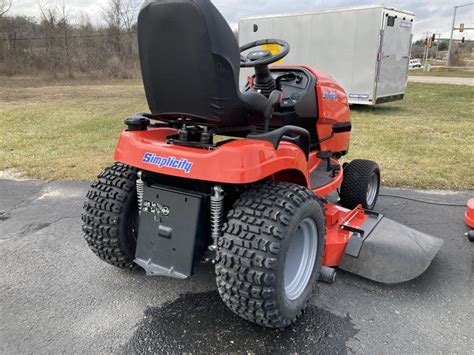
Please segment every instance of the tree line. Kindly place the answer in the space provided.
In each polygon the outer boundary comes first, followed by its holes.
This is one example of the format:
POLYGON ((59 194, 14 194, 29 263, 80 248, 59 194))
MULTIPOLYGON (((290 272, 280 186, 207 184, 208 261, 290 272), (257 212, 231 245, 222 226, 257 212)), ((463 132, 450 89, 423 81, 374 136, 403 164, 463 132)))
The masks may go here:
POLYGON ((38 5, 39 18, 8 15, 9 10, 13 7, 12 0, 0 0, 0 75, 38 75, 45 74, 53 78, 64 77, 73 78, 77 76, 88 76, 126 78, 133 78, 139 73, 138 54, 136 36, 136 19, 141 1, 133 0, 109 0, 101 11, 101 16, 104 21, 102 25, 93 25, 87 13, 73 13, 64 2, 59 3, 52 0, 38 0, 38 5))
MULTIPOLYGON (((467 40, 463 44, 459 41, 455 41, 452 43, 451 64, 458 66, 472 66, 472 54, 474 47, 474 41, 467 40)), ((438 59, 444 61, 446 60, 449 43, 449 39, 442 39, 436 41, 428 51, 428 59, 438 59)), ((426 47, 424 38, 416 41, 412 45, 411 54, 411 58, 423 58, 425 53, 426 47)))
MULTIPOLYGON (((53 78, 64 77, 73 78, 78 76, 124 78, 132 78, 138 76, 139 70, 138 50, 136 36, 136 20, 142 0, 108 0, 102 9, 100 15, 103 20, 101 25, 94 25, 87 13, 73 13, 64 0, 37 0, 38 17, 14 16, 9 12, 18 0, 0 0, 0 75, 46 75, 53 78)), ((469 41, 465 43, 454 43, 452 62, 456 65, 467 65, 474 46, 474 42, 469 41)), ((443 40, 430 50, 430 57, 443 56, 449 42, 443 40)), ((423 57, 425 43, 421 40, 414 43, 412 49, 412 57, 423 57)))

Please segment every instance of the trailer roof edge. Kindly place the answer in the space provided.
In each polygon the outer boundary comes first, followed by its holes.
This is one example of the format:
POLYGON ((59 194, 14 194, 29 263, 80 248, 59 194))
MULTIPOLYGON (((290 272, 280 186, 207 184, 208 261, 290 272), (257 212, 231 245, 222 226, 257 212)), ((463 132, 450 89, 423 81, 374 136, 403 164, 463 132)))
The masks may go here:
POLYGON ((247 20, 267 18, 285 17, 289 16, 302 15, 310 15, 314 14, 327 13, 349 11, 354 11, 361 10, 378 8, 382 8, 390 10, 399 12, 407 15, 415 17, 416 16, 413 12, 399 8, 395 6, 387 4, 373 4, 375 5, 370 5, 350 7, 343 7, 326 9, 320 10, 306 11, 283 13, 278 13, 260 16, 243 17, 238 20, 247 20))

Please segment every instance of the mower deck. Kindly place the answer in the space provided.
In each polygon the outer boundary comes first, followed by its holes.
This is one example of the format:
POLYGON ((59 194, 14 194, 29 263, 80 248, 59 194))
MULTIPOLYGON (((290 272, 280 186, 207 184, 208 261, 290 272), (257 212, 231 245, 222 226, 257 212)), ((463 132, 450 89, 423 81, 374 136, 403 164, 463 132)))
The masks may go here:
MULTIPOLYGON (((374 228, 364 241, 362 247, 357 255, 349 254, 351 242, 348 246, 339 266, 341 269, 375 281, 387 284, 400 283, 408 281, 413 279, 425 272, 440 249, 443 243, 441 239, 430 236, 396 222, 387 218, 382 218, 375 228, 374 228)), ((351 239, 361 239, 353 236, 351 239)))
POLYGON ((322 265, 330 267, 338 267, 344 270, 375 281, 388 284, 405 282, 415 278, 422 274, 429 266, 443 244, 442 240, 425 234, 389 219, 378 213, 365 210, 359 207, 351 211, 328 202, 325 209, 327 228, 325 251, 323 256, 322 265))

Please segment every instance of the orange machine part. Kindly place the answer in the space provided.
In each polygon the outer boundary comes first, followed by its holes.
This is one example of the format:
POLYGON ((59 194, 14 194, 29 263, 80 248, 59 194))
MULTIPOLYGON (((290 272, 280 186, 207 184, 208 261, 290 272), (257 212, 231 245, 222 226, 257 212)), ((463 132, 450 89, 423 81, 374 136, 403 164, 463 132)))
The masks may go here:
POLYGON ((474 198, 472 199, 470 199, 467 204, 467 210, 465 214, 465 222, 470 228, 474 229, 474 198))
POLYGON ((325 246, 322 261, 322 265, 330 267, 334 267, 339 265, 343 256, 348 242, 353 233, 340 228, 344 224, 352 227, 359 228, 365 221, 368 217, 361 206, 358 207, 353 210, 346 209, 331 203, 327 203, 325 206, 326 226, 326 231, 325 246))
POLYGON ((224 183, 239 184, 253 183, 280 173, 286 171, 298 174, 309 188, 308 163, 302 150, 294 144, 282 141, 276 151, 270 142, 249 139, 235 140, 227 143, 214 150, 207 150, 167 144, 167 137, 177 133, 176 129, 166 128, 152 128, 145 131, 132 132, 125 130, 120 136, 115 153, 115 160, 122 163, 144 170, 173 176, 199 180, 224 183), (170 158, 181 161, 185 160, 193 165, 188 171, 166 166, 162 166, 146 163, 144 158, 147 153, 165 159, 170 158))
MULTIPOLYGON (((317 134, 319 138, 328 137, 332 132, 332 128, 335 123, 345 123, 351 121, 350 110, 347 95, 343 88, 330 76, 322 72, 305 65, 274 65, 270 68, 292 68, 299 69, 303 68, 309 71, 316 79, 316 95, 318 103, 318 117, 315 121, 317 134)), ((320 151, 331 151, 335 153, 342 152, 348 152, 350 143, 350 132, 336 134, 333 138, 320 144, 320 151)))
MULTIPOLYGON (((332 128, 335 123, 351 122, 350 110, 347 96, 344 90, 331 76, 307 66, 303 66, 313 74, 317 78, 316 91, 316 95, 318 102, 318 119, 316 123, 316 130, 320 138, 328 136, 332 133, 332 128), (331 93, 335 99, 328 100, 324 98, 331 93)), ((341 152, 348 152, 350 143, 350 132, 345 133, 338 133, 331 139, 320 144, 320 150, 324 151, 341 152)))

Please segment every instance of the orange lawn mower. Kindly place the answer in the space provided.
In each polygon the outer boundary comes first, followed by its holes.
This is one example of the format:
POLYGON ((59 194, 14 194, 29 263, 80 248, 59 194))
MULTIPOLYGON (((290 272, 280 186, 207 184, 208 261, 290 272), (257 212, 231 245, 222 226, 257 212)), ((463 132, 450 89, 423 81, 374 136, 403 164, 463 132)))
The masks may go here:
POLYGON ((473 198, 468 201, 467 205, 467 209, 466 211, 464 220, 466 225, 470 228, 470 231, 466 233, 467 238, 468 237, 469 241, 474 242, 474 198, 473 198))
POLYGON ((351 127, 350 112, 346 93, 334 79, 324 73, 303 65, 269 65, 283 59, 290 51, 290 45, 283 40, 266 39, 248 44, 239 49, 237 41, 227 22, 209 0, 154 0, 145 2, 138 17, 138 40, 143 79, 150 111, 125 120, 128 129, 122 131, 115 154, 115 163, 100 174, 88 193, 83 215, 83 229, 90 248, 104 261, 121 268, 143 268, 147 275, 165 276, 183 279, 190 277, 200 262, 207 261, 214 263, 218 291, 224 303, 239 316, 266 327, 281 328, 294 323, 303 312, 318 279, 330 283, 334 282, 337 268, 383 283, 400 283, 417 277, 425 271, 441 247, 442 241, 399 224, 374 211, 379 192, 381 178, 378 164, 367 160, 356 160, 343 165, 338 160, 348 152, 351 127), (239 68, 255 68, 243 91, 239 89, 239 68), (277 53, 265 49, 262 45, 279 46, 277 53), (339 193, 339 203, 330 202, 333 194, 339 193))

